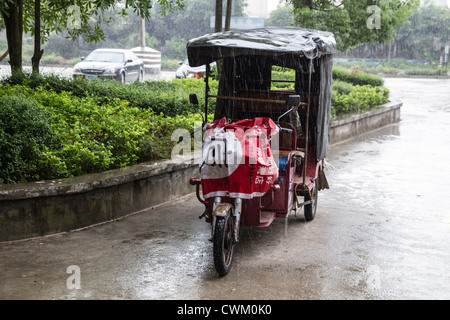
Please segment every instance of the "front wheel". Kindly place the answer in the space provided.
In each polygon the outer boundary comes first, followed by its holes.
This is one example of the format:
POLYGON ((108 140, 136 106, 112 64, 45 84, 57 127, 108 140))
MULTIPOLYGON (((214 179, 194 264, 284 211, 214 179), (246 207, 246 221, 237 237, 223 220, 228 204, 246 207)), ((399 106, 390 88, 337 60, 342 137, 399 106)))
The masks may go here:
POLYGON ((231 269, 234 247, 235 244, 233 235, 234 221, 233 216, 230 209, 225 217, 217 217, 215 226, 213 244, 213 248, 214 262, 216 270, 220 276, 224 276, 228 274, 231 269))
POLYGON ((311 197, 310 198, 309 194, 305 196, 305 201, 311 201, 310 203, 305 205, 304 208, 305 221, 311 221, 315 218, 317 206, 318 194, 317 183, 317 179, 314 184, 314 186, 311 190, 310 195, 311 193, 311 197))

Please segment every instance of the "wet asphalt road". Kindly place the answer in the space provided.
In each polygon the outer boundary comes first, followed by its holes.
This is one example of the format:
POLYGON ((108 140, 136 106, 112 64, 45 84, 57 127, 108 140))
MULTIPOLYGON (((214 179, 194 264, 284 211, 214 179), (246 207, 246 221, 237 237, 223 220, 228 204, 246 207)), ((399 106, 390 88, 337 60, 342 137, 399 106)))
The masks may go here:
POLYGON ((117 221, 78 231, 43 238, 0 244, 0 299, 450 299, 450 165, 450 80, 420 79, 386 79, 385 84, 391 91, 391 97, 403 101, 401 122, 349 142, 333 146, 327 161, 333 166, 327 174, 331 190, 320 191, 317 217, 307 224, 302 215, 276 220, 270 227, 262 229, 244 228, 235 254, 232 271, 226 277, 218 278, 214 270, 209 225, 197 218, 203 209, 193 194, 172 203, 149 209, 117 221), (80 277, 74 280, 67 271, 68 266, 78 266, 80 277), (68 288, 75 283, 82 285, 80 289, 68 288))

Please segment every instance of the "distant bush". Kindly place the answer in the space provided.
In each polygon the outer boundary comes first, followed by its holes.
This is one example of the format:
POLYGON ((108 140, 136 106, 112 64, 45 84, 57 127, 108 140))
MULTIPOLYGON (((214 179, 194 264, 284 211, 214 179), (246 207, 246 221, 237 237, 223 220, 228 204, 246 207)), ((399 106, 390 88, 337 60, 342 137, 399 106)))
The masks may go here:
MULTIPOLYGON (((363 72, 359 67, 354 67, 350 69, 346 69, 339 67, 334 66, 333 69, 333 77, 334 83, 339 83, 340 86, 342 83, 346 83, 354 85, 370 85, 374 87, 379 86, 383 86, 384 82, 381 77, 363 72)), ((280 67, 273 67, 272 74, 272 79, 279 80, 295 80, 295 71, 291 69, 284 69, 280 67)), ((272 87, 275 89, 293 88, 293 84, 280 82, 280 83, 274 82, 276 83, 272 83, 272 87)))
POLYGON ((40 63, 44 65, 47 64, 65 64, 66 62, 66 60, 62 57, 54 53, 49 53, 51 54, 45 54, 43 55, 41 61, 40 59, 40 63))
POLYGON ((408 70, 405 70, 404 73, 406 75, 410 75, 429 76, 436 76, 447 75, 447 70, 441 69, 429 69, 417 67, 416 68, 412 68, 408 70))
MULTIPOLYGON (((364 112, 377 106, 388 102, 389 96, 389 90, 383 87, 383 82, 382 78, 362 72, 359 68, 353 68, 348 70, 334 66, 333 71, 333 77, 332 94, 331 109, 333 118, 344 117, 352 114, 364 112)), ((295 71, 291 69, 284 69, 280 67, 273 67, 272 72, 272 79, 281 80, 291 80, 295 79, 295 71)), ((278 82, 272 82, 272 90, 291 89, 294 87, 292 83, 278 82)))
POLYGON ((378 76, 362 72, 358 69, 353 69, 352 72, 348 70, 334 66, 333 71, 333 79, 347 82, 351 83, 355 85, 369 85, 375 87, 379 86, 383 86, 384 82, 382 78, 378 76))
MULTIPOLYGON (((280 67, 274 66, 272 69, 272 80, 294 81, 295 79, 295 71, 292 69, 285 69, 280 67)), ((284 89, 289 90, 293 90, 295 86, 295 84, 291 82, 272 82, 271 86, 273 90, 280 90, 284 89)))
POLYGON ((179 59, 173 59, 165 57, 162 57, 161 60, 161 69, 166 70, 177 70, 180 66, 178 62, 183 60, 179 59))

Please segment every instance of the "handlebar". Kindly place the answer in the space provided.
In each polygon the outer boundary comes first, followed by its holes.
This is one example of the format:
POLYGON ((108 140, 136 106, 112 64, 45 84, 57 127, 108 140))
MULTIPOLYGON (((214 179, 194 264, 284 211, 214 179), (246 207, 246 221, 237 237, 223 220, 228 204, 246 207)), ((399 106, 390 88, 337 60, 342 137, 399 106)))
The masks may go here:
POLYGON ((280 131, 283 132, 291 134, 293 131, 294 130, 282 127, 278 124, 276 124, 280 131))

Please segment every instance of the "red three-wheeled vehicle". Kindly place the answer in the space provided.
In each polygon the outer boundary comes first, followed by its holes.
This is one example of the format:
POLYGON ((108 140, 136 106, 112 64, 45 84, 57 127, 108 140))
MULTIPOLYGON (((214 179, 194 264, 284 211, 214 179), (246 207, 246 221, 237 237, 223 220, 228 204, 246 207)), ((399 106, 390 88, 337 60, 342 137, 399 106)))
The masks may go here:
MULTIPOLYGON (((204 140, 201 158, 199 162, 200 178, 191 178, 190 183, 195 185, 199 201, 205 205, 205 212, 200 216, 212 225, 212 237, 215 268, 221 277, 228 274, 231 268, 234 248, 239 240, 240 226, 268 227, 275 217, 284 217, 303 208, 306 222, 313 220, 316 213, 318 191, 329 187, 323 170, 324 159, 329 149, 330 108, 332 80, 332 55, 335 51, 336 45, 333 33, 295 28, 263 28, 210 34, 190 40, 186 46, 190 66, 206 65, 204 119, 208 119, 208 100, 216 99, 213 122, 203 124, 204 140), (212 93, 209 87, 210 66, 214 61, 217 69, 218 91, 212 93), (292 79, 277 79, 278 71, 289 69, 292 79)), ((198 104, 198 98, 191 94, 191 103, 198 104)))

